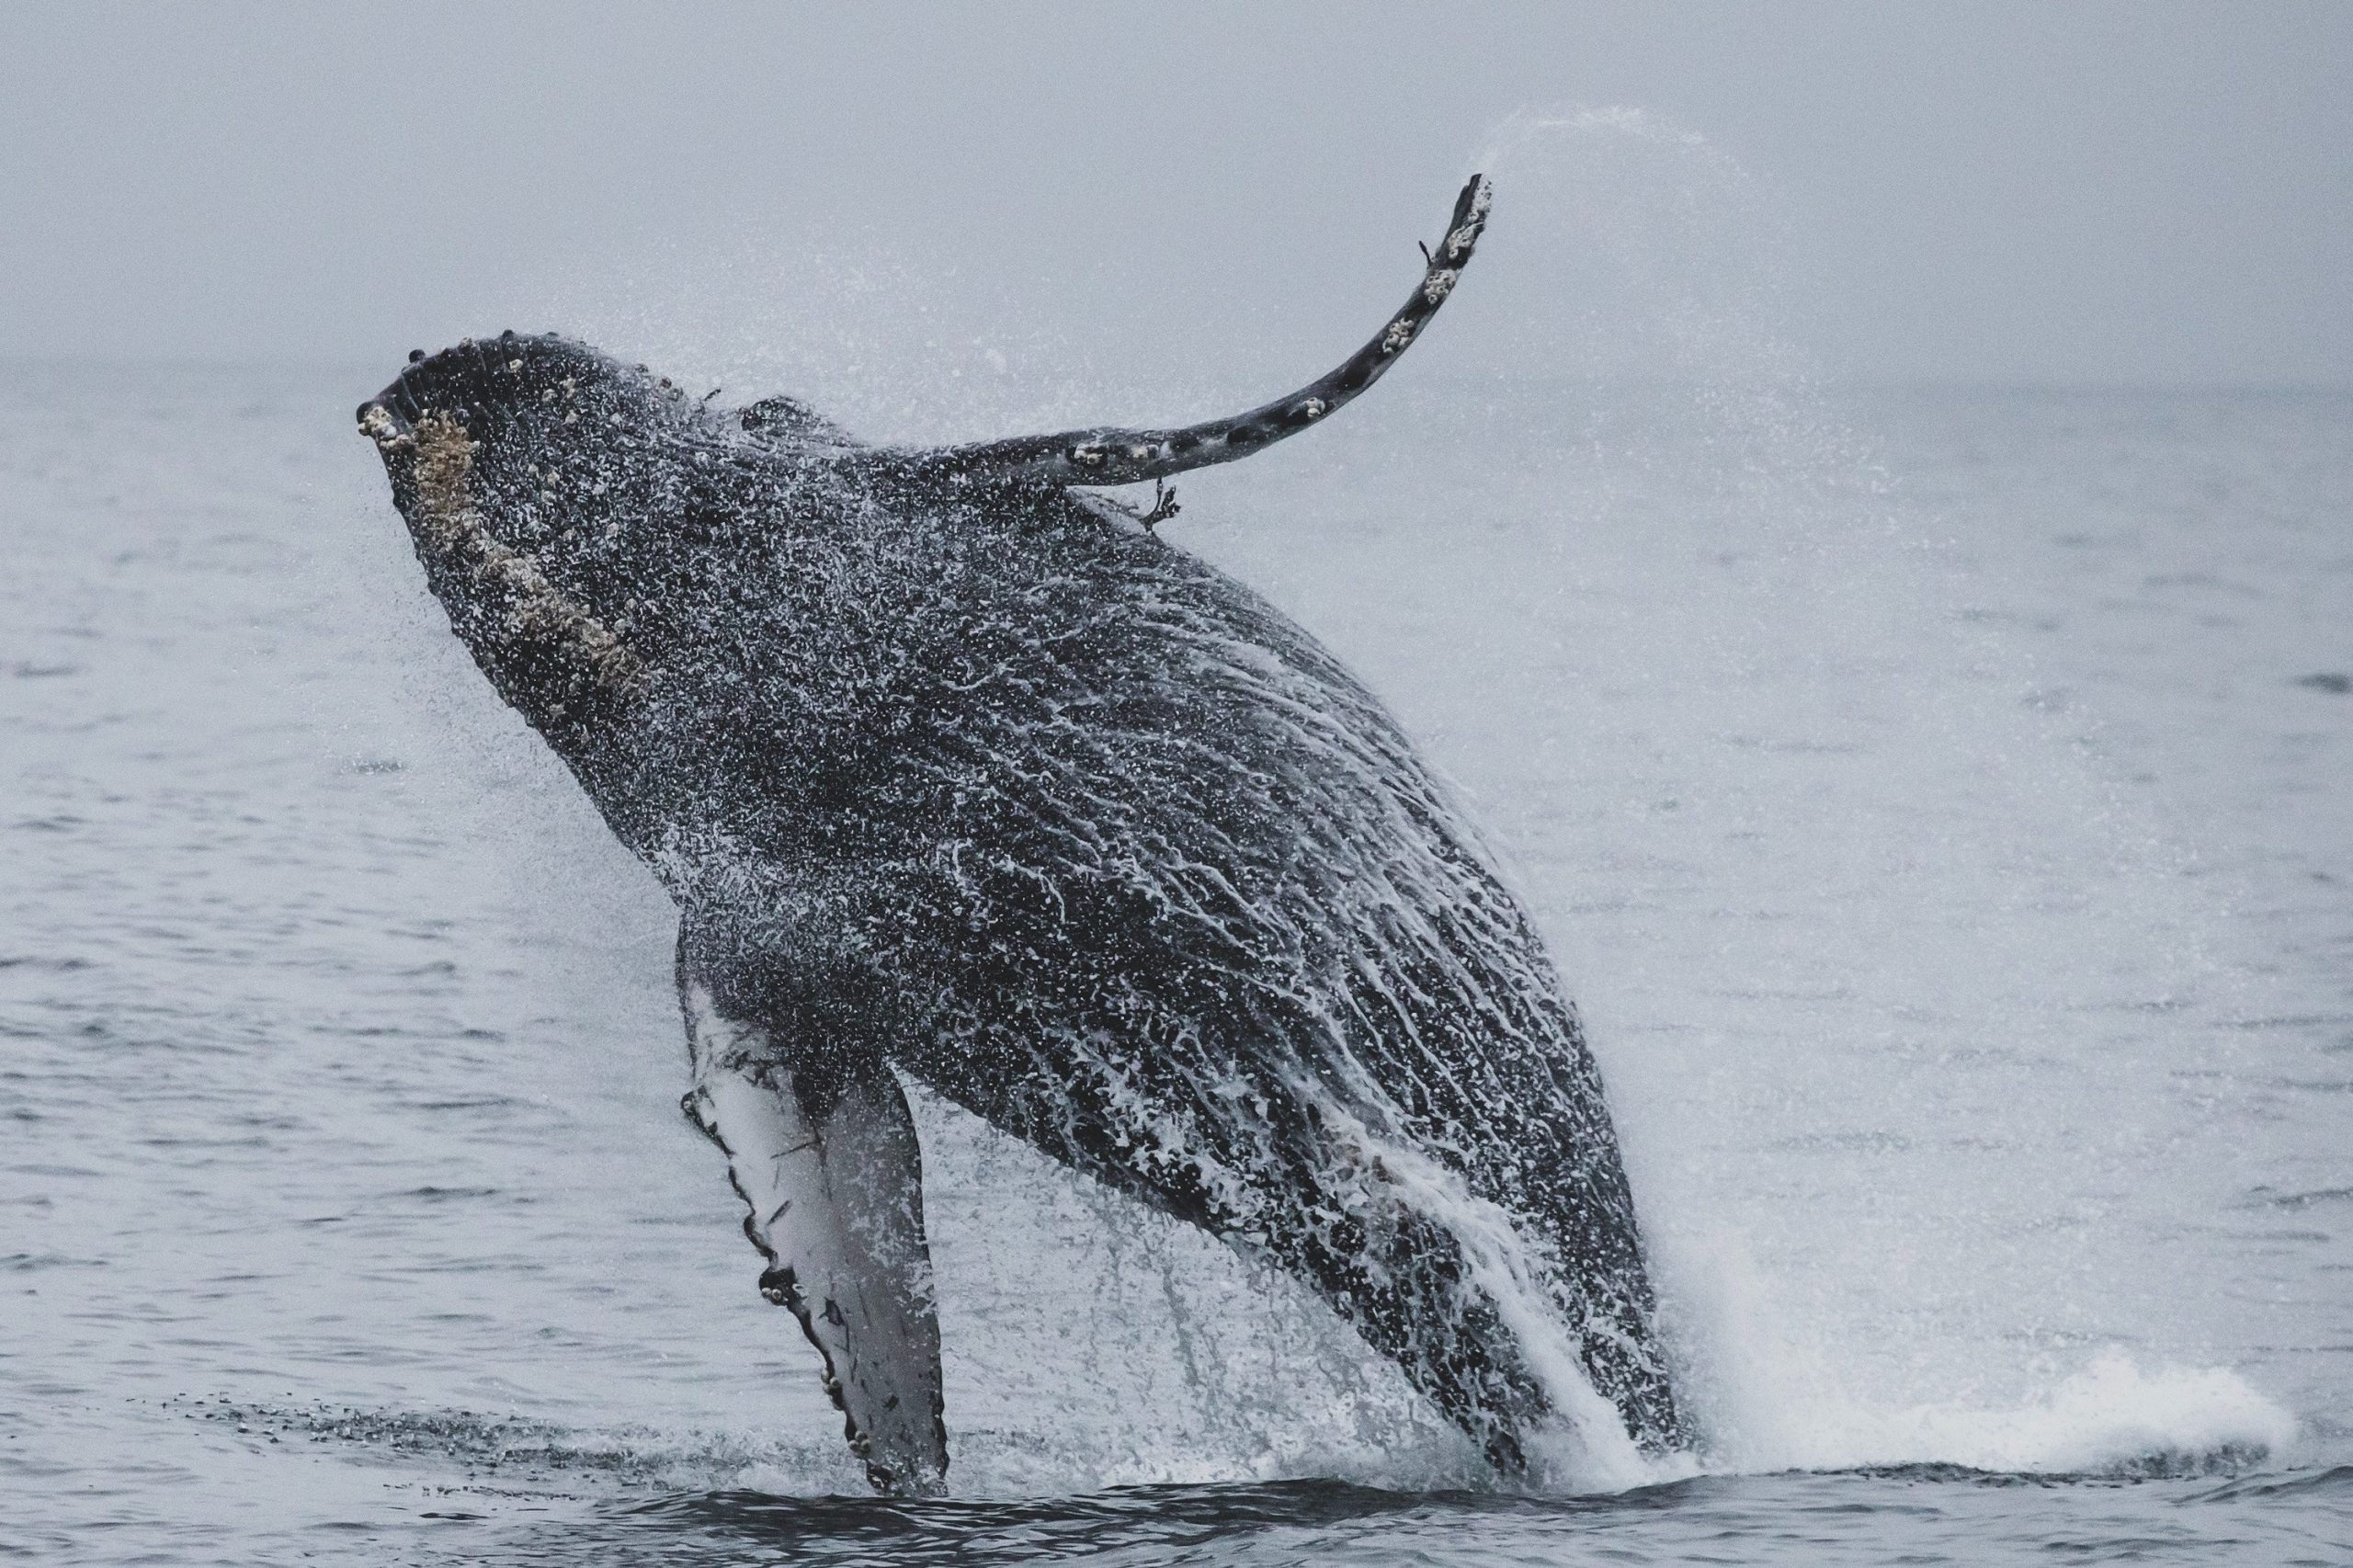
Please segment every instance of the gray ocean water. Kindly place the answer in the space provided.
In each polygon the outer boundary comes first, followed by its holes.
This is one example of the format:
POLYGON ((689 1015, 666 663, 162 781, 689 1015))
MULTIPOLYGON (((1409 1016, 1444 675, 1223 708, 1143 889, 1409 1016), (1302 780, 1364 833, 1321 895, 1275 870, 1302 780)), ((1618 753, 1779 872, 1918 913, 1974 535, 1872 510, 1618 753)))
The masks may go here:
POLYGON ((718 1155, 676 1114, 684 1076, 665 902, 448 637, 349 411, 386 370, 14 366, 0 374, 0 1554, 35 1562, 2353 1562, 2353 397, 2336 393, 1696 391, 1402 383, 1314 437, 1191 481, 1170 535, 1261 587, 1356 665, 1458 781, 1553 941, 1606 1072, 1705 1451, 1543 1496, 1495 1490, 1461 1441, 1308 1297, 1199 1237, 1081 1186, 934 1101, 919 1105, 941 1288, 955 1496, 918 1506, 867 1498, 795 1326, 761 1301, 718 1155))

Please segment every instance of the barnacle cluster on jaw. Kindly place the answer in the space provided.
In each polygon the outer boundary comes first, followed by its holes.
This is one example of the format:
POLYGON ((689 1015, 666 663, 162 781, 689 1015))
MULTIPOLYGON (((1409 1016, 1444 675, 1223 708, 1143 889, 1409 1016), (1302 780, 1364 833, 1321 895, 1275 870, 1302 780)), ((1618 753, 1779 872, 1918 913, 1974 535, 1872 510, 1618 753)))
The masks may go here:
POLYGON ((401 430, 390 412, 381 403, 369 405, 359 423, 360 430, 376 444, 380 450, 387 452, 410 449, 415 445, 414 437, 401 430))
POLYGON ((1423 298, 1426 303, 1435 306, 1441 302, 1452 290, 1460 277, 1459 268, 1433 268, 1425 278, 1422 290, 1423 298))
POLYGON ((1323 398, 1311 396, 1296 406, 1295 413, 1302 418, 1312 421, 1320 417, 1327 411, 1328 405, 1323 398))
POLYGON ((1474 220, 1453 231, 1448 237, 1445 247, 1446 257, 1450 261, 1461 259, 1476 241, 1479 225, 1474 220))
POLYGON ((460 422, 449 415, 435 412, 423 415, 407 439, 417 454, 415 475, 420 518, 437 543, 447 549, 471 532, 489 539, 474 508, 471 483, 473 458, 479 449, 460 422))
POLYGON ((1415 323, 1409 318, 1401 317, 1391 324, 1381 341, 1381 349, 1383 354, 1394 354, 1410 343, 1415 332, 1415 323))

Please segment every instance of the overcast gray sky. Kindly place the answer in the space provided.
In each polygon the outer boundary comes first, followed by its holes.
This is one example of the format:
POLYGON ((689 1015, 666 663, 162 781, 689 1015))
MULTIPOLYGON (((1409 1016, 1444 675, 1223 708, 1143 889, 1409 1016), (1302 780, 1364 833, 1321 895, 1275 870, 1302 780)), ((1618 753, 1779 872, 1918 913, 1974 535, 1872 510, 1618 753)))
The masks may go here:
MULTIPOLYGON (((794 290, 817 257, 893 257, 881 290, 921 294, 952 273, 963 310, 1130 365, 1162 340, 1229 324, 1240 358, 1320 370, 1403 295, 1414 237, 1432 235, 1461 174, 1515 110, 1623 106, 1704 137, 1711 175, 1686 154, 1647 162, 1587 137, 1522 188, 1579 191, 1574 222, 1519 228, 1569 252, 1635 210, 1727 209, 1643 242, 1643 266, 1705 272, 1723 258, 1679 251, 1764 246, 1806 349, 1835 374, 1867 381, 2336 382, 2353 380, 2353 4, 2193 4, 1179 6, 449 6, 10 5, 0 17, 0 355, 379 360, 483 328, 563 326, 604 283, 645 312, 705 271, 732 280, 704 301, 794 290), (800 262, 746 277, 752 254, 800 262)), ((824 291, 759 301, 764 330, 809 329, 841 301, 824 291)), ((1534 279, 1495 261, 1497 297, 1529 311, 1534 279)), ((1499 169, 1498 244, 1515 216, 1511 171, 1499 169)))

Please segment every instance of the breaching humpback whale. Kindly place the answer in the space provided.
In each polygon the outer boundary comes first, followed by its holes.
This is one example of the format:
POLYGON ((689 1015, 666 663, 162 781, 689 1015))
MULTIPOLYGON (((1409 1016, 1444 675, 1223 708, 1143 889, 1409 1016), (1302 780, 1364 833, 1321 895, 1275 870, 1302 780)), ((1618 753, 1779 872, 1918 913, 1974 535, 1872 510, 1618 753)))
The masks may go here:
POLYGON ((768 1300, 796 1313, 875 1487, 936 1493, 949 1462, 917 1147, 900 1073, 1095 1180, 1201 1227, 1305 1280, 1509 1474, 1526 1469, 1529 1435, 1563 1414, 1528 1303, 1647 1449, 1682 1440, 1630 1195, 1595 1065, 1538 933, 1395 721, 1317 641, 1256 595, 1157 535, 1174 494, 1144 511, 1081 488, 1153 481, 1244 456, 1324 419, 1392 365, 1452 290, 1484 226, 1490 187, 1472 178, 1406 305, 1337 370, 1241 416, 1166 431, 1100 428, 929 449, 867 446, 790 397, 723 409, 564 337, 503 335, 422 356, 361 410, 435 597, 496 691, 545 738, 681 910, 676 967, 692 1068, 686 1112, 725 1153, 768 1300))

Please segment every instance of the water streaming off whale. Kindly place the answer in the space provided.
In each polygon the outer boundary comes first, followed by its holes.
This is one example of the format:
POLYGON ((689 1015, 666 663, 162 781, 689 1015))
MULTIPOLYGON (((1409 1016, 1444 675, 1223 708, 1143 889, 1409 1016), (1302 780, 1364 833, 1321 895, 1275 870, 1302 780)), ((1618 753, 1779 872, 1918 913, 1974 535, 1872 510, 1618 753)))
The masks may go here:
MULTIPOLYGON (((2322 1560, 2347 1531, 2346 1049, 2342 695, 2348 569, 2331 508, 2353 474, 2353 406, 2331 395, 1810 395, 1752 344, 1725 365, 1696 329, 1682 386, 1563 385, 1399 381, 1307 445, 1189 483, 1187 543, 1257 585, 1358 665, 1475 800, 1584 1004, 1723 1471, 1610 1501, 1453 1494, 1482 1479, 1467 1446, 1295 1290, 923 1101, 962 1501, 933 1515, 793 1500, 860 1485, 790 1329, 750 1292, 710 1152, 678 1121, 667 911, 435 628, 342 423, 366 373, 9 370, 0 442, 19 557, 7 583, 5 1062, 9 1528, 40 1550, 257 1561, 337 1554, 1011 1557, 1031 1549, 1266 1554, 1677 1550, 1727 1529, 1795 1561, 1868 1555, 1895 1535, 1961 1559, 2102 1538, 2192 1560, 2224 1537, 2322 1560), (2095 1479, 2020 1489, 1941 1466, 2095 1479), (1199 1489, 1070 1501, 1091 1487, 1175 1482, 1199 1489), (1862 1475, 1757 1476, 1790 1465, 1887 1467, 1862 1475)), ((1535 195, 1483 266, 1535 265, 1565 244, 1535 195)), ((1707 327, 1732 301, 1705 278, 1641 319, 1707 327)), ((1561 179, 1634 183, 1632 152, 1579 154, 1561 179)), ((1463 357, 1500 325, 1470 292, 1449 306, 1463 357)), ((581 300, 566 319, 598 335, 642 304, 581 300)), ((637 351, 719 367, 725 345, 646 341, 637 351)))

